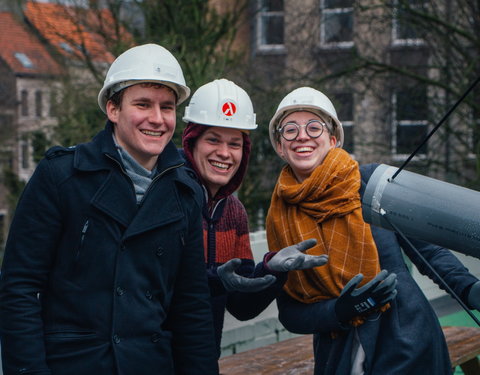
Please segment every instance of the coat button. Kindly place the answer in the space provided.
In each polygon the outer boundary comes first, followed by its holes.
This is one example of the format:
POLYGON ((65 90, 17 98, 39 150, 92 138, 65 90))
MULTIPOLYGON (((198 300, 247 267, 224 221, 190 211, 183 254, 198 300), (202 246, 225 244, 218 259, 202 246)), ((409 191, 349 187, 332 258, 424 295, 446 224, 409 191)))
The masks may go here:
POLYGON ((147 298, 147 299, 152 300, 153 296, 153 295, 148 289, 145 294, 147 298))
POLYGON ((160 256, 159 257, 163 255, 164 251, 163 247, 160 246, 156 251, 156 256, 160 256))
POLYGON ((121 252, 122 251, 126 251, 126 246, 123 242, 120 247, 121 252))
POLYGON ((123 288, 119 287, 116 288, 116 293, 118 296, 122 296, 125 292, 125 290, 123 288))
POLYGON ((155 343, 159 341, 160 341, 161 335, 160 333, 154 333, 153 335, 152 333, 151 340, 151 341, 155 343))
POLYGON ((116 334, 114 334, 112 338, 114 343, 119 344, 121 340, 119 336, 116 334))

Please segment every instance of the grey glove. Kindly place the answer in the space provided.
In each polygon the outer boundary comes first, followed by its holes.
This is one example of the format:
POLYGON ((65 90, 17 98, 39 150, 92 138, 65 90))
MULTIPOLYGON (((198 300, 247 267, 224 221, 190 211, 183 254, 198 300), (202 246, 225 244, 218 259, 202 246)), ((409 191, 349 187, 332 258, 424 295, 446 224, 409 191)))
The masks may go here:
POLYGON ((227 291, 234 291, 245 292, 247 293, 260 291, 272 285, 276 281, 276 277, 273 275, 267 275, 263 277, 255 278, 250 278, 241 276, 235 273, 235 271, 241 264, 241 259, 234 258, 217 268, 217 274, 222 282, 222 283, 227 291))
POLYGON ((480 281, 475 282, 470 289, 468 296, 468 304, 474 308, 480 311, 480 281))
POLYGON ((308 239, 297 244, 284 248, 274 255, 267 263, 269 269, 276 272, 285 272, 295 270, 302 270, 324 265, 328 260, 328 255, 312 256, 303 252, 316 245, 317 241, 314 239, 308 239))
POLYGON ((335 310, 338 320, 342 323, 346 323, 356 316, 363 316, 367 315, 376 309, 384 305, 388 302, 394 299, 397 293, 396 287, 397 281, 397 277, 395 273, 388 274, 388 271, 382 270, 376 277, 362 287, 355 289, 363 279, 363 275, 359 274, 355 276, 346 284, 337 300, 335 306, 335 310))

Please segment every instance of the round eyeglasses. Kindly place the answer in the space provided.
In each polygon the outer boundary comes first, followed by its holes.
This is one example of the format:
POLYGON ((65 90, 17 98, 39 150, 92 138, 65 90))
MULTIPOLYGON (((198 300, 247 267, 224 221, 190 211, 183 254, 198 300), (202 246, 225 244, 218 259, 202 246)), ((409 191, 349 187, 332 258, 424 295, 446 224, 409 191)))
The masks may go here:
POLYGON ((289 141, 293 141, 298 137, 301 127, 305 127, 305 131, 310 138, 318 138, 323 134, 324 130, 327 126, 326 124, 317 120, 309 120, 306 124, 300 125, 295 122, 288 122, 281 126, 278 131, 285 140, 289 141))

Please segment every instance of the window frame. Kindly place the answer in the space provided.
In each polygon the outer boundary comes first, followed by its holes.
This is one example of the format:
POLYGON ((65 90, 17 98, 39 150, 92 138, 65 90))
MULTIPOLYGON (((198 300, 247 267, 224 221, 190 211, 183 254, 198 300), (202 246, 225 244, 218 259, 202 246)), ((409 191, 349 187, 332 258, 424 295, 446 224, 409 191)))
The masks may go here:
POLYGON ((51 117, 57 117, 58 115, 58 107, 57 109, 58 101, 58 95, 56 90, 52 88, 49 92, 49 97, 48 116, 51 117))
POLYGON ((20 116, 23 117, 28 117, 29 115, 29 91, 25 89, 22 89, 20 92, 20 116))
POLYGON ((262 43, 265 39, 264 28, 264 17, 282 17, 283 25, 285 31, 285 16, 284 3, 282 11, 276 11, 264 10, 263 3, 264 0, 257 0, 256 25, 256 47, 257 51, 266 52, 282 52, 282 53, 286 51, 285 44, 285 32, 283 35, 283 44, 270 44, 262 43))
POLYGON ((320 3, 321 16, 320 21, 320 48, 336 48, 343 49, 350 48, 354 46, 354 42, 353 38, 354 34, 354 10, 353 6, 354 2, 352 1, 352 7, 330 8, 326 8, 325 4, 327 0, 321 0, 320 3), (336 14, 344 14, 348 12, 351 12, 352 22, 352 27, 351 31, 352 35, 352 40, 347 41, 335 42, 327 42, 325 39, 326 36, 325 31, 325 26, 326 24, 325 19, 329 16, 336 14))
POLYGON ((35 93, 35 116, 42 119, 44 111, 43 98, 43 94, 42 90, 36 90, 35 93))
MULTIPOLYGON (((420 46, 425 45, 425 40, 422 38, 400 38, 398 34, 399 34, 399 26, 400 22, 398 18, 398 11, 399 13, 398 2, 400 0, 394 0, 393 6, 392 23, 392 36, 391 34, 392 41, 393 46, 420 46)), ((424 4, 428 3, 424 0, 424 4)))
POLYGON ((15 52, 14 55, 15 58, 21 63, 24 68, 29 69, 33 69, 35 68, 35 64, 32 61, 25 53, 21 52, 15 52))
POLYGON ((342 148, 343 148, 348 152, 352 155, 355 155, 355 143, 354 128, 354 124, 355 124, 353 120, 344 121, 340 120, 341 122, 344 133, 344 139, 345 137, 345 129, 349 129, 351 131, 352 137, 351 144, 352 142, 352 148, 350 151, 346 149, 345 149, 345 138, 343 143, 342 148))
POLYGON ((355 115, 355 96, 352 92, 342 91, 334 92, 332 96, 333 102, 337 104, 335 107, 337 112, 338 118, 341 122, 344 133, 344 143, 342 147, 353 156, 355 153, 355 144, 354 127, 355 123, 354 119, 355 115), (340 106, 346 103, 339 97, 344 95, 348 95, 349 97, 348 99, 351 103, 351 107, 349 111, 350 119, 344 119, 348 116, 342 116, 340 106), (350 129, 352 136, 351 142, 352 144, 352 148, 350 151, 345 149, 345 129, 350 129))
MULTIPOLYGON (((391 100, 392 108, 392 122, 391 127, 392 131, 391 136, 391 148, 392 156, 394 160, 404 160, 415 150, 414 146, 411 151, 407 153, 398 153, 397 149, 398 147, 397 131, 399 127, 418 126, 425 126, 426 135, 429 131, 429 123, 428 119, 421 120, 419 119, 408 119, 398 120, 397 107, 398 94, 400 90, 394 90, 392 94, 391 100)), ((425 153, 418 153, 414 156, 414 160, 423 160, 427 158, 429 150, 427 148, 425 153)), ((399 89, 405 89, 405 87, 399 89)), ((427 94, 427 91, 424 93, 427 94)))
POLYGON ((22 171, 27 171, 30 169, 31 165, 31 154, 30 143, 28 139, 24 139, 19 142, 19 166, 22 171))

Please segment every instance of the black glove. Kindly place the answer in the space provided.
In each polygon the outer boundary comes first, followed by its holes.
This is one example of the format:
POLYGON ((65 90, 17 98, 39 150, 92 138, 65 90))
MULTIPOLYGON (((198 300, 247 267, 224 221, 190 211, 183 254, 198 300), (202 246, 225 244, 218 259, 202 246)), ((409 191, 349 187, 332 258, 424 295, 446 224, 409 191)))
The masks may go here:
POLYGON ((316 245, 317 241, 314 239, 309 239, 285 248, 276 253, 267 263, 269 269, 276 272, 285 272, 293 270, 302 270, 324 265, 328 260, 328 255, 312 256, 303 252, 316 245))
POLYGON ((468 304, 474 308, 480 311, 480 281, 475 282, 470 289, 468 296, 468 304))
POLYGON ((276 281, 276 277, 273 275, 267 275, 263 277, 255 278, 249 278, 241 276, 235 273, 235 271, 241 264, 241 259, 234 258, 217 268, 217 274, 222 282, 222 283, 227 291, 252 292, 260 291, 270 286, 276 281))
POLYGON ((397 293, 396 287, 397 277, 394 273, 388 274, 388 271, 382 270, 376 277, 362 287, 355 289, 363 279, 363 274, 358 274, 352 278, 343 289, 335 305, 335 311, 338 319, 341 323, 345 323, 357 316, 365 316, 394 299, 397 293))

